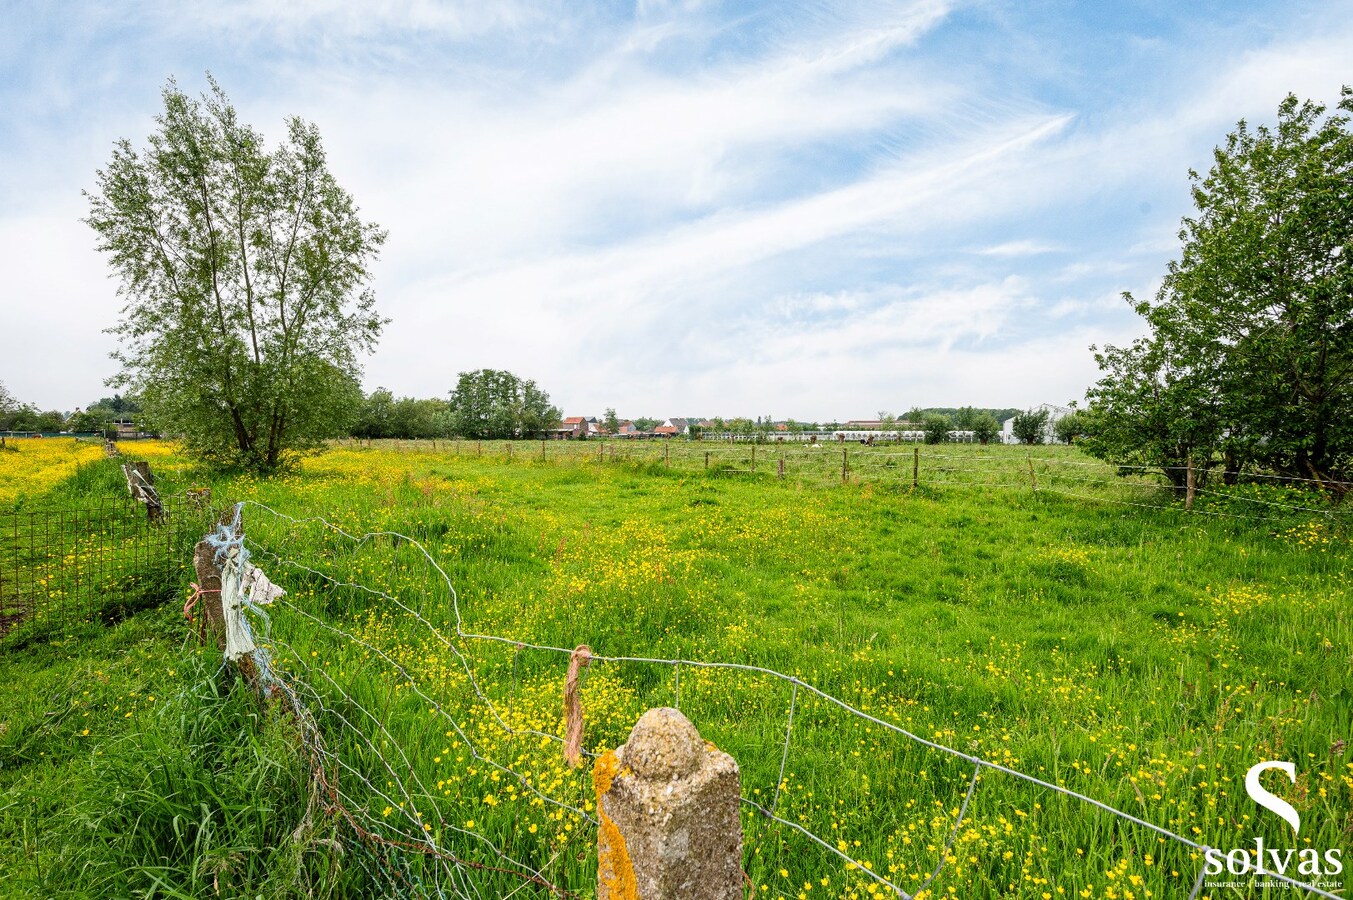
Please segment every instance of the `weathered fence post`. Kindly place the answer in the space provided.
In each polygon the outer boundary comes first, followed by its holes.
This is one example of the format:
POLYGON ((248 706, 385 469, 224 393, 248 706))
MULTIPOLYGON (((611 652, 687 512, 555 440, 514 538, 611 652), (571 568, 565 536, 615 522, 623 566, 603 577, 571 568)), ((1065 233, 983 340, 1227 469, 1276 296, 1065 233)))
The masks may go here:
POLYGON ((595 762, 594 775, 598 815, 598 900, 739 900, 743 897, 739 770, 735 759, 704 742, 693 724, 676 708, 657 708, 643 714, 622 747, 604 754, 595 762))
POLYGON ((1030 456, 1027 460, 1031 485, 1031 490, 1036 493, 1037 490, 1037 483, 1032 459, 1030 456))
POLYGON ((1196 489, 1196 479, 1193 454, 1190 454, 1187 459, 1185 508, 1190 511, 1193 507, 1196 489))
POLYGON ((221 573, 215 562, 216 549, 210 542, 203 540, 195 544, 193 561, 197 580, 196 585, 197 594, 195 598, 204 620, 204 634, 210 635, 220 648, 224 648, 224 619, 221 598, 221 573))
POLYGON ((782 480, 784 479, 785 461, 783 456, 781 456, 778 461, 778 478, 782 480))
POLYGON ((919 485, 919 447, 914 447, 913 460, 913 489, 917 489, 919 485))
POLYGON ((843 447, 843 457, 841 473, 842 483, 844 485, 848 482, 848 448, 843 447))
POLYGON ((704 468, 707 469, 709 468, 710 455, 710 451, 706 450, 704 454, 704 468))
POLYGON ((664 467, 670 467, 670 444, 664 444, 664 467))
POLYGON ((148 520, 152 522, 158 521, 163 516, 163 505, 154 487, 154 477, 147 461, 137 461, 130 463, 124 463, 122 467, 130 494, 136 501, 146 504, 148 520))

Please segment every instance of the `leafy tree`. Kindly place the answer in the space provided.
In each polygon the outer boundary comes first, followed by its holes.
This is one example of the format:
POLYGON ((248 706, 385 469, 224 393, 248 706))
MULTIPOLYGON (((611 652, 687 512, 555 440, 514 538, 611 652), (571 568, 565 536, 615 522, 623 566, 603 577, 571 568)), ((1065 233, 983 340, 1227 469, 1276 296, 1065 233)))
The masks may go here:
POLYGON ((947 416, 936 414, 927 414, 922 421, 925 444, 939 444, 949 441, 949 433, 952 428, 952 422, 947 416))
POLYGON ((1021 442, 1027 444, 1042 444, 1045 440, 1049 416, 1049 412, 1046 408, 1035 411, 1031 409, 1016 414, 1013 418, 1012 431, 1015 437, 1021 442))
POLYGON ((605 411, 604 422, 604 426, 609 434, 614 435, 619 434, 620 422, 614 408, 607 408, 605 411))
POLYGON ((286 140, 269 153, 260 134, 242 123, 216 81, 199 101, 189 97, 171 80, 163 91, 164 109, 143 151, 119 140, 107 168, 99 171, 87 218, 120 281, 124 305, 118 326, 120 373, 109 384, 132 388, 144 404, 147 417, 162 429, 182 436, 191 452, 213 463, 271 472, 347 427, 360 401, 358 355, 373 349, 383 324, 366 283, 385 233, 359 217, 356 205, 328 171, 318 129, 296 117, 288 120, 286 140))
POLYGON ((1076 410, 1058 419, 1053 425, 1054 435, 1058 441, 1069 444, 1074 444, 1089 433, 1091 425, 1091 417, 1084 410, 1076 410))
POLYGON ((132 397, 124 397, 120 394, 115 394, 111 397, 105 397, 90 406, 109 409, 114 415, 132 415, 142 412, 142 406, 132 397))
POLYGON ((1214 164, 1206 177, 1190 171, 1196 214, 1183 221, 1181 258, 1171 264, 1154 302, 1129 301, 1150 326, 1150 334, 1127 348, 1107 347, 1095 356, 1104 374, 1089 394, 1094 414, 1088 448, 1105 458, 1160 467, 1178 483, 1189 457, 1203 468, 1220 463, 1230 472, 1251 463, 1285 474, 1314 479, 1339 492, 1353 475, 1353 134, 1348 113, 1353 112, 1353 89, 1344 87, 1338 113, 1326 116, 1326 107, 1288 95, 1280 106, 1277 126, 1251 129, 1242 121, 1214 153, 1214 164))
POLYGON ((2 382, 0 382, 0 430, 13 430, 13 423, 20 413, 24 412, 28 408, 18 401, 2 382))
POLYGON ((561 416, 560 411, 550 404, 549 396, 531 380, 524 380, 505 370, 482 369, 472 372, 461 372, 449 404, 454 432, 470 439, 506 439, 532 436, 557 426, 561 416))
POLYGON ((970 427, 976 440, 981 444, 985 445, 996 439, 1001 431, 1001 426, 994 416, 986 412, 976 415, 970 427))
POLYGON ((363 399, 352 427, 352 433, 354 437, 371 439, 391 436, 392 422, 392 409, 396 400, 391 391, 379 386, 363 399))
POLYGON ((392 412, 391 436, 403 439, 429 439, 442 436, 447 433, 449 403, 437 398, 420 399, 409 397, 404 397, 395 402, 392 412))
POLYGON ((969 431, 974 429, 975 425, 982 413, 970 405, 957 409, 953 417, 954 427, 958 430, 969 431))

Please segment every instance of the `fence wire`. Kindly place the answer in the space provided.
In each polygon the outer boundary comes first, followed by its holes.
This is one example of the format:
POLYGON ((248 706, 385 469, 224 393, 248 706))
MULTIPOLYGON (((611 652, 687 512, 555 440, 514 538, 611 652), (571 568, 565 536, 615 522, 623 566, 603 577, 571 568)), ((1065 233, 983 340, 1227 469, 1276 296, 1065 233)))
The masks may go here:
MULTIPOLYGON (((681 668, 750 674, 788 685, 790 694, 774 796, 768 807, 745 793, 741 802, 767 821, 796 833, 904 900, 926 891, 943 870, 984 775, 1007 777, 1074 801, 1185 848, 1199 864, 1190 899, 1203 887, 1208 846, 1088 795, 920 735, 866 711, 798 677, 758 665, 711 660, 592 654, 593 664, 644 664, 672 667, 678 706, 681 668), (777 813, 801 693, 810 695, 857 720, 973 767, 961 805, 952 813, 953 823, 935 866, 919 886, 909 890, 825 837, 777 813)), ((306 745, 327 812, 342 817, 368 852, 361 864, 390 887, 404 886, 410 896, 485 897, 483 877, 490 872, 519 880, 518 889, 534 886, 564 898, 572 894, 549 879, 543 870, 511 857, 484 836, 445 820, 438 812, 431 823, 420 811, 419 800, 436 811, 435 797, 379 714, 343 689, 328 672, 308 664, 295 646, 271 634, 271 622, 248 601, 244 604, 263 626, 259 653, 271 646, 285 651, 292 668, 271 667, 268 688, 281 692, 302 722, 306 745), (315 716, 316 710, 355 737, 389 778, 385 789, 327 744, 315 716), (342 786, 353 781, 400 813, 395 824, 366 810, 367 805, 342 786), (447 848, 445 835, 479 845, 495 862, 474 861, 447 848), (326 698, 335 691, 345 707, 375 730, 382 744, 394 746, 392 759, 357 722, 326 698), (432 870, 411 863, 410 856, 423 858, 432 870)), ((397 606, 456 659, 475 702, 488 715, 485 720, 508 736, 528 735, 563 745, 563 738, 547 732, 514 727, 479 682, 466 647, 473 643, 510 646, 516 659, 524 650, 568 659, 574 648, 535 643, 511 636, 467 630, 453 581, 420 541, 402 533, 386 531, 355 535, 319 516, 296 518, 252 500, 236 505, 236 525, 267 519, 291 535, 313 525, 355 547, 383 539, 411 547, 449 598, 453 629, 444 633, 426 615, 383 587, 338 578, 246 535, 245 529, 220 528, 214 541, 227 565, 245 565, 247 559, 262 560, 277 573, 288 570, 322 583, 329 590, 355 590, 397 606)), ((322 617, 289 595, 277 601, 338 640, 361 647, 395 675, 457 737, 472 759, 511 779, 527 793, 594 826, 597 819, 583 808, 547 794, 511 761, 496 760, 483 749, 460 720, 420 684, 412 671, 386 650, 322 617)), ((1262 867, 1251 873, 1318 896, 1338 900, 1337 894, 1262 867)))

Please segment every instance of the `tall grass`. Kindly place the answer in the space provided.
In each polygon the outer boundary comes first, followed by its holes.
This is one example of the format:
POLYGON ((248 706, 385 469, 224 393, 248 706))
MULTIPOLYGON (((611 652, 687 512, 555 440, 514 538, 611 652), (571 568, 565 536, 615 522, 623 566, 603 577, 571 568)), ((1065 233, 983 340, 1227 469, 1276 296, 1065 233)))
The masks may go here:
MULTIPOLYGON (((1025 454, 1000 448, 943 448, 958 460, 924 459, 920 489, 911 489, 911 447, 874 458, 878 472, 787 466, 784 480, 764 453, 705 470, 702 456, 596 461, 595 448, 543 464, 526 451, 473 457, 443 443, 436 451, 346 448, 306 462, 300 472, 275 481, 221 480, 216 495, 256 500, 298 517, 320 514, 354 534, 391 530, 421 541, 455 585, 466 631, 561 647, 587 643, 597 654, 746 662, 792 674, 918 735, 1065 786, 1216 847, 1293 846, 1290 829, 1244 796, 1244 771, 1261 759, 1295 760, 1298 784, 1265 783, 1303 813, 1299 847, 1346 847, 1353 822, 1353 769, 1347 747, 1353 642, 1349 619, 1349 539, 1327 517, 1250 503, 1280 494, 1254 485, 1203 498, 1190 516, 1147 478, 1121 482, 1101 467, 1060 494, 1048 476, 1090 461, 1062 447, 1038 451, 1034 493, 1025 454), (1007 474, 977 479, 962 469, 985 465, 1007 474)), ((567 889, 591 893, 595 834, 585 819, 546 802, 539 794, 592 812, 590 774, 565 767, 557 744, 499 726, 560 734, 564 659, 506 644, 453 639, 469 670, 441 640, 456 635, 450 590, 409 542, 389 536, 356 544, 320 524, 297 525, 246 506, 246 525, 256 560, 291 594, 270 612, 273 657, 315 714, 325 748, 343 760, 338 803, 387 841, 420 837, 471 862, 509 868, 482 839, 567 889), (527 776, 524 785, 483 759, 527 776)), ((30 737, 3 762, 49 747, 63 760, 43 779, 0 772, 0 858, 26 892, 148 896, 418 893, 439 879, 427 857, 362 840, 315 809, 303 739, 286 718, 220 685, 213 658, 154 639, 156 691, 174 702, 126 720, 112 696, 90 707, 109 733, 96 743, 44 726, 45 694, 66 670, 100 672, 130 686, 132 672, 92 661, 143 627, 141 615, 86 645, 35 649, 0 662, 0 676, 26 687, 0 706, 30 737), (125 800, 116 814, 94 803, 104 784, 125 800), (48 848, 25 836, 50 819, 48 848)), ((972 769, 799 692, 777 811, 910 890, 940 859, 972 769)), ((989 771, 982 776, 933 897, 1185 897, 1202 861, 1154 834, 1032 785, 989 771)), ((629 663, 594 665, 583 678, 589 751, 617 746, 645 707, 676 704, 742 767, 744 795, 764 805, 776 795, 790 696, 786 684, 756 674, 629 663)), ((747 809, 744 866, 758 896, 869 897, 878 888, 868 875, 747 809)), ((544 896, 544 890, 506 872, 475 871, 484 896, 544 896)), ((167 612, 148 619, 173 634, 167 612)))

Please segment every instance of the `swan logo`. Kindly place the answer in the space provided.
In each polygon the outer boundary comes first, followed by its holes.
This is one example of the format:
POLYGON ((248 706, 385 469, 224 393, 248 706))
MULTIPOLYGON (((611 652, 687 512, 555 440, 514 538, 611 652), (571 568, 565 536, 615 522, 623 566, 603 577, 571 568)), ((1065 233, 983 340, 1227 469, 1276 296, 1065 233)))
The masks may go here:
POLYGON ((1290 782, 1296 783, 1295 763, 1282 761, 1264 761, 1256 764, 1249 769, 1245 778, 1245 787, 1249 796, 1255 803, 1279 816, 1291 825, 1295 836, 1300 832, 1300 816, 1293 806, 1265 789, 1259 782, 1259 774, 1270 769, 1277 769, 1285 773, 1290 782))
MULTIPOLYGON (((1328 849, 1323 853, 1313 848, 1300 849, 1265 847, 1264 837, 1255 837, 1253 849, 1245 847, 1232 849, 1228 852, 1215 848, 1208 848, 1205 853, 1205 875, 1216 876, 1225 872, 1233 875, 1301 877, 1318 879, 1341 875, 1343 870, 1342 849, 1328 849)), ((1260 774, 1274 768, 1286 775, 1288 781, 1295 785, 1297 779, 1295 763, 1284 761, 1262 761, 1251 767, 1245 775, 1246 792, 1257 805, 1279 817, 1292 828, 1294 841, 1301 831, 1301 816, 1290 803, 1267 790, 1260 783, 1260 774)), ((1213 887, 1234 887, 1251 886, 1238 881, 1207 881, 1207 885, 1213 887)), ((1315 881, 1316 887, 1338 889, 1342 886, 1338 881, 1315 881)), ((1275 882, 1266 886, 1281 886, 1284 882, 1275 882)))

